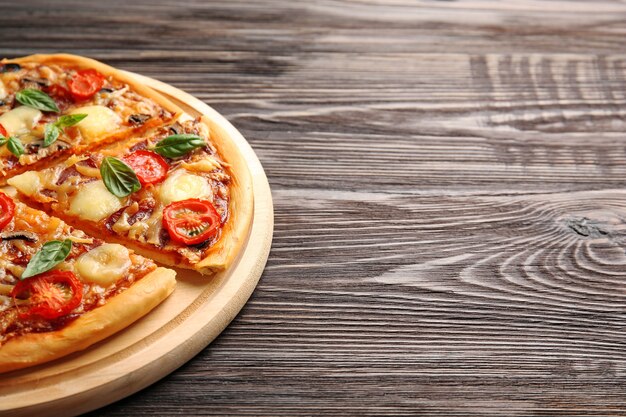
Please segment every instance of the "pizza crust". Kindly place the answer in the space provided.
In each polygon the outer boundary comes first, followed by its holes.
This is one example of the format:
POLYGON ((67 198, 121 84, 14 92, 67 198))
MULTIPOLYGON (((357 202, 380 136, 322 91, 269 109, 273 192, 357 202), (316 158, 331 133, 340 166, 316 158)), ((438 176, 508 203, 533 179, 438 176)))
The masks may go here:
POLYGON ((236 145, 223 128, 203 115, 201 121, 210 127, 210 140, 216 147, 223 159, 228 165, 228 169, 231 179, 229 186, 230 193, 229 210, 229 217, 223 229, 220 240, 206 252, 202 260, 193 266, 195 270, 203 274, 209 274, 227 268, 231 265, 247 239, 254 209, 252 179, 246 162, 236 145))
POLYGON ((106 304, 84 314, 64 328, 54 332, 38 333, 30 333, 11 339, 0 348, 0 372, 6 372, 36 365, 56 359, 77 351, 82 350, 110 336, 128 326, 149 312, 171 294, 175 285, 175 271, 164 268, 158 268, 145 276, 123 292, 107 300, 106 304))
POLYGON ((131 86, 137 93, 154 101, 167 110, 173 115, 171 120, 175 120, 183 113, 182 109, 160 94, 150 88, 139 83, 133 78, 119 70, 96 60, 76 55, 68 54, 36 54, 13 59, 3 59, 0 63, 19 63, 35 62, 45 65, 51 64, 72 66, 78 68, 93 68, 103 74, 117 79, 131 86))

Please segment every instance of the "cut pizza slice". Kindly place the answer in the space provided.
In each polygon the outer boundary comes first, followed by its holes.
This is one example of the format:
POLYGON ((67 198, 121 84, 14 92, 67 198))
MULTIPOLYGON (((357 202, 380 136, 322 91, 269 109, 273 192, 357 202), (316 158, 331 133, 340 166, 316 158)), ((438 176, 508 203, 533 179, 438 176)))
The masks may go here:
POLYGON ((216 126, 209 136, 209 120, 188 120, 153 129, 140 137, 117 143, 88 154, 77 155, 44 170, 26 172, 7 181, 25 198, 87 232, 127 246, 162 263, 192 269, 206 275, 228 267, 233 261, 246 239, 252 216, 253 205, 251 179, 244 159, 225 133, 216 126))
POLYGON ((181 109, 151 89, 140 84, 122 72, 92 59, 66 54, 34 55, 16 59, 0 61, 0 184, 6 178, 29 169, 37 169, 72 153, 80 153, 112 141, 122 139, 171 122, 181 114, 181 109))
POLYGON ((83 349, 117 332, 146 314, 160 303, 173 291, 175 284, 175 271, 157 266, 153 261, 135 254, 122 245, 103 242, 69 226, 60 220, 16 201, 4 193, 0 193, 0 373, 44 363, 83 349))

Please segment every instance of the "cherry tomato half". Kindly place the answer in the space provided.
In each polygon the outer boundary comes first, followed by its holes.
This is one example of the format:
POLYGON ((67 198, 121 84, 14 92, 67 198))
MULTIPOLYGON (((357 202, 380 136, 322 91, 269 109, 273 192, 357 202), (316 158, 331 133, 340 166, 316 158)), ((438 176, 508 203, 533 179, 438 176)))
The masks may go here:
POLYGON ((12 219, 14 215, 15 209, 15 204, 12 199, 5 194, 0 192, 0 229, 3 229, 12 219))
POLYGON ((169 204, 163 211, 163 223, 172 240, 187 245, 192 245, 201 243, 209 239, 217 233, 221 224, 220 217, 213 205, 209 201, 197 199, 188 199, 169 204))
POLYGON ((7 137, 9 136, 8 133, 2 124, 0 124, 0 135, 5 136, 3 137, 7 137))
POLYGON ((167 174, 169 167, 168 163, 159 155, 153 152, 145 150, 138 150, 123 158, 123 159, 135 172, 142 186, 158 183, 164 180, 167 174))
POLYGON ((76 101, 89 99, 101 89, 104 84, 105 77, 101 73, 94 69, 79 70, 67 83, 70 92, 76 101))
POLYGON ((66 315, 79 306, 82 300, 83 292, 83 284, 71 271, 57 271, 55 270, 46 272, 18 282, 12 290, 11 295, 14 299, 27 297, 29 301, 29 306, 26 311, 20 313, 20 318, 29 318, 35 316, 51 320, 66 315))

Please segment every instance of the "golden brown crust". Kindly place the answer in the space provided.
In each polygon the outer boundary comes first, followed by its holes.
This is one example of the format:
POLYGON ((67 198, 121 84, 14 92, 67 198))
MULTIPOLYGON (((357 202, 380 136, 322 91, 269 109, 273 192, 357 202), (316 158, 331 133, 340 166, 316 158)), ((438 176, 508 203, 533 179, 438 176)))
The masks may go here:
POLYGON ((70 65, 79 68, 93 68, 105 75, 111 76, 131 86, 137 93, 154 101, 173 114, 172 120, 176 119, 183 112, 180 108, 160 94, 150 88, 138 83, 135 79, 119 70, 93 59, 75 55, 62 53, 64 54, 38 54, 12 59, 4 59, 0 62, 4 63, 9 62, 14 63, 37 62, 41 64, 45 64, 70 65))
POLYGON ((209 126, 211 142, 215 145, 219 153, 229 166, 228 170, 231 176, 230 188, 229 217, 223 229, 220 240, 204 254, 203 259, 192 267, 201 274, 208 274, 228 268, 237 256, 247 239, 254 208, 252 180, 246 161, 233 141, 222 127, 203 116, 201 120, 209 126))
POLYGON ((126 327, 146 314, 158 305, 173 291, 175 284, 175 271, 164 268, 157 268, 123 292, 109 299, 106 304, 86 313, 61 330, 43 333, 30 333, 10 340, 0 348, 0 372, 6 372, 47 362, 86 348, 93 344, 106 338, 126 327))

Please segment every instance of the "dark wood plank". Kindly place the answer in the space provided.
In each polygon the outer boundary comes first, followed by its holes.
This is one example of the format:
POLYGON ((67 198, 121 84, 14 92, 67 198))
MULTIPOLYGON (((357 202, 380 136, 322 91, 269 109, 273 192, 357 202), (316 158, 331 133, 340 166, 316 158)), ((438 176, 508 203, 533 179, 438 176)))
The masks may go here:
POLYGON ((210 347, 169 377, 136 395, 90 414, 96 416, 157 415, 394 415, 626 415, 626 255, 626 135, 626 56, 624 52, 626 4, 619 1, 399 1, 234 2, 117 0, 101 2, 27 0, 19 2, 0 1, 0 56, 14 56, 60 50, 83 54, 163 80, 196 95, 227 116, 246 135, 267 170, 275 199, 276 227, 272 254, 257 291, 237 319, 210 347))

